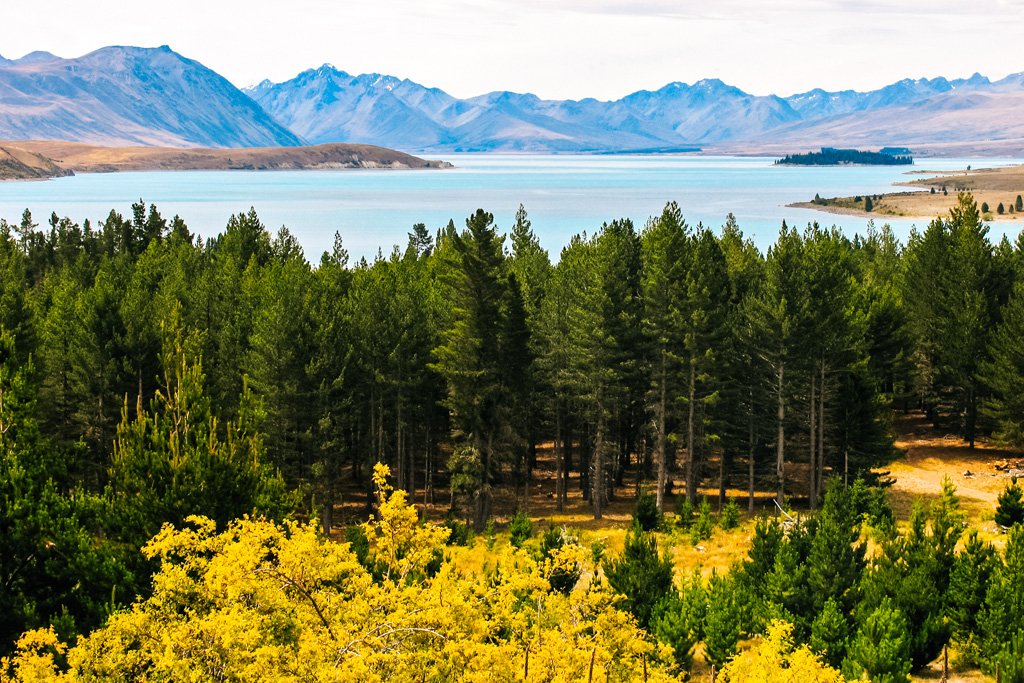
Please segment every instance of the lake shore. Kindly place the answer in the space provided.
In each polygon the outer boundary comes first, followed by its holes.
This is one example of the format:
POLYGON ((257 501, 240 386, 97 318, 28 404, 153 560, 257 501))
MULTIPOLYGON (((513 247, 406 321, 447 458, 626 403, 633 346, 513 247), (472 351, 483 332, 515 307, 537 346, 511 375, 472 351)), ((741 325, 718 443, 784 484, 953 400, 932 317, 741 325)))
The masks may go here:
POLYGON ((897 186, 921 189, 871 195, 872 207, 870 211, 865 210, 865 196, 851 196, 823 198, 818 201, 792 202, 788 207, 810 209, 827 213, 864 217, 882 216, 887 217, 932 219, 937 216, 945 216, 956 203, 958 192, 971 192, 981 210, 987 204, 989 211, 983 211, 985 220, 1018 222, 1024 219, 1024 212, 1018 212, 1017 197, 1024 195, 1024 165, 999 168, 967 169, 960 171, 911 171, 907 175, 927 175, 928 177, 893 183, 897 186), (1004 211, 999 213, 998 208, 1001 203, 1004 211))

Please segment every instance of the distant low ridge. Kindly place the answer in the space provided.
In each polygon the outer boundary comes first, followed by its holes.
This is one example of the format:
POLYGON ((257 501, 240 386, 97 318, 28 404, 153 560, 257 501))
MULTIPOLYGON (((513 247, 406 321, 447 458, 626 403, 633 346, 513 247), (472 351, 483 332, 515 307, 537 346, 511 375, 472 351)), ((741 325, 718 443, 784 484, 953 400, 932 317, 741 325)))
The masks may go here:
POLYGON ((13 146, 0 146, 0 180, 9 180, 13 179, 24 180, 69 176, 74 174, 72 170, 62 167, 49 158, 37 153, 13 146))
POLYGON ((128 171, 239 170, 397 169, 451 168, 447 162, 426 160, 394 150, 368 145, 354 145, 338 143, 304 147, 222 148, 110 147, 58 141, 26 141, 20 142, 0 143, 0 179, 4 179, 5 154, 14 159, 24 160, 23 166, 34 160, 35 169, 14 169, 5 179, 21 179, 55 177, 80 173, 96 173, 128 171))

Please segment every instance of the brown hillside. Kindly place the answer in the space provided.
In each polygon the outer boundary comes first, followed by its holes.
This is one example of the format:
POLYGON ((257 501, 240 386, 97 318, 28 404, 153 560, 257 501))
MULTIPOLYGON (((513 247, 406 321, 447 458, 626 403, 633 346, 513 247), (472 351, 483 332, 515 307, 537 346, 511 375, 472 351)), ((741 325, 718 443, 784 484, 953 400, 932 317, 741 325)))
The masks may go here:
POLYGON ((45 156, 16 147, 0 146, 0 180, 19 179, 41 179, 64 176, 73 175, 73 171, 61 167, 45 156))
POLYGON ((55 172, 40 177, 67 175, 69 171, 84 173, 128 171, 227 170, 367 169, 418 169, 451 167, 447 162, 426 160, 394 150, 369 145, 331 144, 304 147, 222 148, 110 147, 62 141, 20 141, 3 144, 4 148, 22 157, 31 156, 37 158, 40 164, 48 161, 55 172))

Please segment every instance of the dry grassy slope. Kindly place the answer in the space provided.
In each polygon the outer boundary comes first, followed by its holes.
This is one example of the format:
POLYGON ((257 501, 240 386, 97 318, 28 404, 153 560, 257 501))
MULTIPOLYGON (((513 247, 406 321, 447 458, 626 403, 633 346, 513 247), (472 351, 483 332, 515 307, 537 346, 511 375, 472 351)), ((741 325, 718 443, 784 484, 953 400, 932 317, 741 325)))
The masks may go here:
POLYGON ((447 162, 429 161, 394 150, 367 145, 331 144, 306 147, 280 147, 229 149, 146 147, 107 147, 63 141, 19 141, 5 144, 7 149, 48 160, 58 172, 53 175, 64 175, 58 171, 91 172, 174 170, 260 170, 370 168, 443 168, 448 166, 447 162))
POLYGON ((15 147, 0 146, 0 180, 41 179, 71 175, 73 172, 58 165, 51 159, 39 154, 15 147))

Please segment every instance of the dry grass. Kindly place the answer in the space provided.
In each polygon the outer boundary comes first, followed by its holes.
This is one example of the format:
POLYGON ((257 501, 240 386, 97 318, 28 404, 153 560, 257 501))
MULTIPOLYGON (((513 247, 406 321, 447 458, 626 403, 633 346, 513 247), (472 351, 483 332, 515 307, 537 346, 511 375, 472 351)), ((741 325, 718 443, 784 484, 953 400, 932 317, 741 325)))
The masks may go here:
POLYGON ((925 175, 930 176, 897 184, 922 189, 918 190, 886 193, 873 202, 872 212, 864 211, 864 201, 856 202, 854 197, 840 197, 827 199, 828 205, 805 202, 790 204, 796 208, 807 208, 835 214, 852 215, 867 217, 886 216, 909 218, 933 219, 937 216, 947 216, 957 202, 958 191, 971 191, 979 207, 987 203, 991 211, 985 215, 987 220, 1018 222, 1024 221, 1024 213, 1010 213, 1018 195, 1024 195, 1024 166, 1013 166, 1003 168, 950 172, 915 171, 913 175, 925 175), (1005 213, 1001 215, 995 211, 1000 203, 1004 205, 1005 213), (935 188, 935 193, 930 193, 930 188, 935 188))
POLYGON ((53 161, 59 168, 81 173, 129 171, 180 170, 279 170, 302 169, 392 168, 442 168, 450 166, 446 162, 428 161, 397 151, 369 145, 330 144, 302 147, 280 147, 232 149, 146 147, 109 147, 62 141, 20 141, 4 144, 9 150, 20 150, 22 154, 39 155, 53 161))
POLYGON ((922 415, 901 417, 897 425, 898 435, 896 446, 905 452, 905 456, 886 468, 895 481, 889 492, 889 499, 899 519, 905 520, 910 514, 914 502, 919 501, 926 505, 938 499, 943 479, 948 477, 956 488, 962 508, 968 517, 968 523, 981 531, 981 537, 1001 545, 1003 537, 993 518, 998 496, 1010 481, 1004 468, 1024 462, 1024 456, 1020 452, 1000 448, 981 439, 973 450, 959 437, 939 433, 926 422, 922 415))

